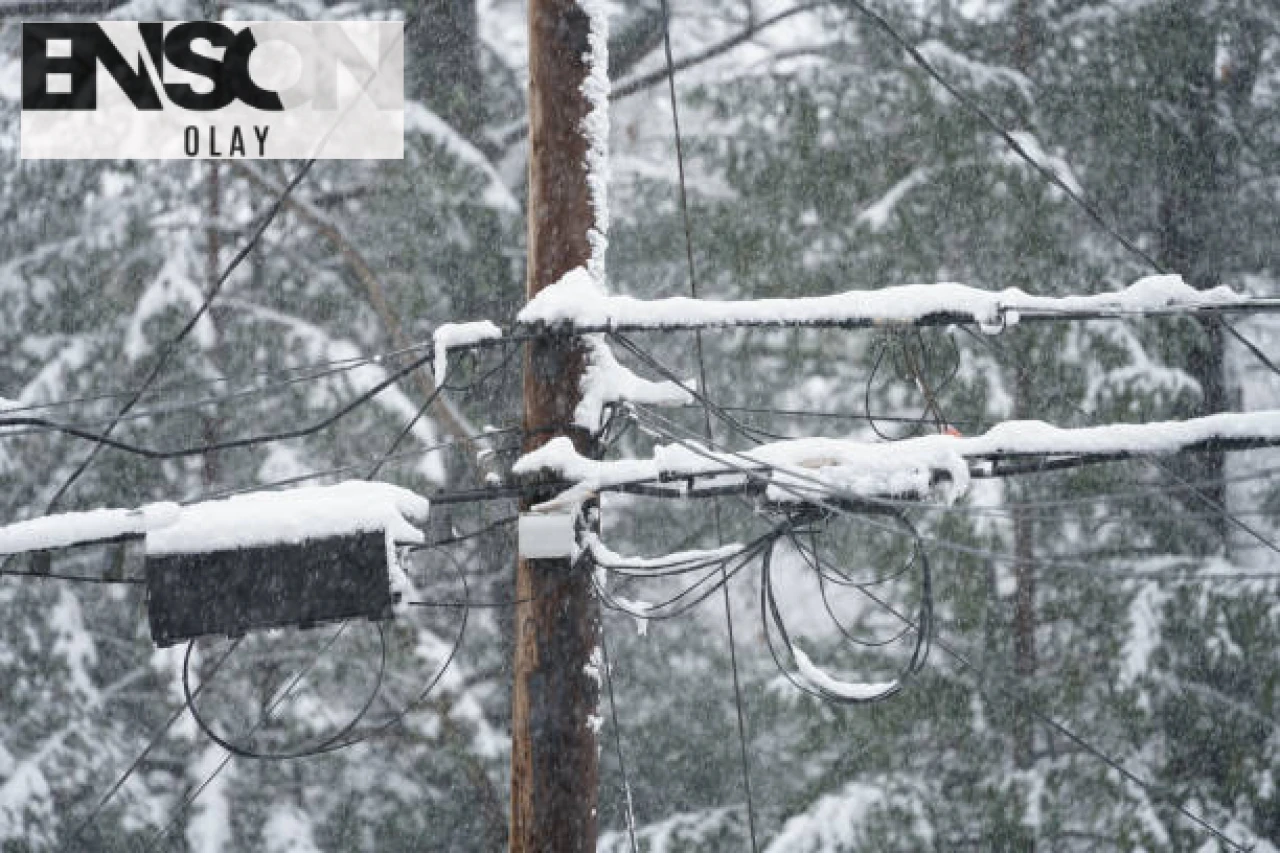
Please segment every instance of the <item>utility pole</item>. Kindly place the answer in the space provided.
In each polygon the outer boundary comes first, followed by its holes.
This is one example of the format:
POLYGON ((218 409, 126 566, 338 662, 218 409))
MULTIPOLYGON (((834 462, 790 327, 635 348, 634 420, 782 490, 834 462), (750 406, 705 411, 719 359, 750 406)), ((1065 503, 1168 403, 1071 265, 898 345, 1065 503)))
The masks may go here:
MULTIPOLYGON (((565 559, 520 559, 517 566, 512 741, 511 853, 588 853, 595 850, 597 829, 598 748, 595 727, 599 693, 597 648, 600 636, 599 606, 592 592, 590 566, 565 559)), ((581 88, 588 72, 590 19, 576 0, 529 0, 530 139, 527 294, 530 299, 570 271, 587 263, 591 250, 587 232, 595 225, 586 169, 587 142, 583 128, 590 105, 581 88)), ((570 435, 580 453, 597 456, 590 435, 571 427, 587 356, 580 339, 569 337, 541 338, 527 344, 524 356, 524 452, 528 453, 558 435, 570 435)), ((521 504, 522 512, 538 499, 530 497, 521 504)))

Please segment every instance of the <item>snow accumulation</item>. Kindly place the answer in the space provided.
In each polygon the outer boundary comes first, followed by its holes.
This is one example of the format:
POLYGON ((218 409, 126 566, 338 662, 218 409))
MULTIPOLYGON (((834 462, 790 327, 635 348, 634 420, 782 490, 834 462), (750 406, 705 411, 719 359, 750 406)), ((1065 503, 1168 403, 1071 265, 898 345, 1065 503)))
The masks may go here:
POLYGON ((858 683, 842 681, 832 676, 814 664, 806 654, 798 646, 791 644, 790 649, 795 659, 799 675, 807 684, 816 689, 841 698, 853 701, 869 701, 881 697, 894 690, 900 685, 898 681, 874 683, 858 683))
POLYGON ((1123 290, 1109 293, 1055 297, 1035 296, 1016 288, 991 292, 956 283, 913 284, 815 297, 722 301, 676 297, 653 300, 607 294, 587 276, 570 273, 538 294, 516 316, 523 325, 568 326, 586 331, 623 328, 701 328, 742 324, 779 325, 816 325, 829 324, 884 325, 915 322, 932 316, 972 322, 995 331, 1016 323, 1020 314, 1133 314, 1178 308, 1229 307, 1247 301, 1248 297, 1224 286, 1202 291, 1187 285, 1179 275, 1160 275, 1143 278, 1123 290))
MULTIPOLYGON (((1075 195, 1084 195, 1084 191, 1065 158, 1047 152, 1035 136, 1027 131, 1012 131, 1011 135, 1023 152, 1038 166, 1053 174, 1075 195)), ((1020 156, 1009 150, 1003 148, 1005 163, 1018 168, 1025 168, 1025 163, 1020 156)))
POLYGON ((284 491, 261 492, 184 506, 171 503, 152 504, 136 509, 103 509, 37 518, 0 527, 0 555, 51 549, 128 536, 145 537, 148 555, 210 552, 258 546, 301 543, 308 540, 371 531, 385 531, 393 542, 420 543, 424 536, 411 522, 425 522, 430 502, 410 491, 385 483, 350 481, 335 485, 303 487, 284 491))
POLYGON ((932 65, 953 75, 964 78, 969 85, 979 89, 1002 86, 1014 89, 1030 103, 1033 99, 1033 87, 1031 81, 1022 73, 1010 67, 989 64, 973 60, 954 50, 939 40, 931 39, 917 45, 917 50, 932 65))
POLYGON ((671 553, 658 557, 646 557, 624 556, 613 551, 602 542, 597 534, 588 532, 585 536, 583 544, 591 553, 597 562, 610 569, 630 569, 639 570, 668 568, 674 565, 706 563, 729 559, 743 552, 744 548, 740 543, 732 543, 713 549, 698 549, 671 553))
POLYGON ((767 476, 770 484, 767 495, 771 500, 798 501, 834 493, 846 497, 923 497, 933 494, 950 502, 968 489, 971 461, 1023 455, 1132 454, 1169 454, 1212 439, 1280 440, 1280 409, 1253 413, 1225 413, 1186 421, 1112 425, 1067 429, 1036 421, 1008 421, 977 437, 933 435, 892 442, 865 442, 826 438, 800 438, 765 444, 737 453, 713 452, 694 442, 657 446, 649 459, 591 460, 579 454, 568 438, 557 438, 518 460, 511 471, 517 475, 546 471, 575 483, 567 491, 534 509, 545 512, 575 505, 602 490, 627 484, 712 475, 767 476))
POLYGON ((148 531, 146 545, 148 555, 209 552, 259 546, 302 543, 308 540, 382 530, 397 542, 420 543, 425 537, 410 521, 425 522, 430 502, 410 491, 390 484, 361 481, 349 481, 331 486, 314 486, 275 492, 258 492, 186 506, 174 522, 148 531))
POLYGON ((588 351, 588 364, 580 383, 581 395, 574 419, 576 424, 593 433, 600 429, 606 407, 612 403, 629 402, 654 406, 677 406, 693 403, 695 398, 688 389, 695 386, 694 380, 685 381, 684 385, 671 381, 654 382, 640 377, 619 362, 606 342, 603 335, 588 335, 585 340, 588 351))
POLYGON ((606 0, 584 0, 582 5, 588 16, 590 24, 588 41, 589 49, 585 58, 588 70, 582 86, 582 91, 590 107, 583 124, 583 132, 588 144, 586 156, 587 178, 594 216, 594 226, 588 234, 591 256, 586 269, 598 282, 605 282, 605 264, 610 216, 608 200, 610 115, 609 104, 611 85, 608 74, 608 12, 606 0))
POLYGON ((130 536, 142 536, 151 528, 173 523, 182 510, 176 503, 157 503, 134 509, 101 509, 40 517, 0 527, 0 554, 14 554, 68 547, 75 545, 130 536))
POLYGON ((501 339, 502 330, 491 321, 481 321, 461 323, 445 323, 438 327, 433 334, 434 352, 433 366, 436 385, 440 386, 444 383, 447 373, 447 357, 450 349, 472 346, 482 341, 501 339))

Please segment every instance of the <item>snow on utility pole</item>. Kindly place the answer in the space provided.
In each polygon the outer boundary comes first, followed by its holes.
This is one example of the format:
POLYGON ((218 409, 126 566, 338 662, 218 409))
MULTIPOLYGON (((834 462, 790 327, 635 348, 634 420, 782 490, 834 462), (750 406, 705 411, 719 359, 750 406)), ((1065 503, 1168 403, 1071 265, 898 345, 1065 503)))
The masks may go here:
MULTIPOLYGON (((519 560, 517 570, 514 669, 510 851, 514 853, 579 853, 596 850, 598 766, 597 734, 599 607, 592 590, 591 566, 567 557, 519 560)), ((591 148, 584 129, 593 105, 582 89, 591 68, 592 18, 578 0, 529 0, 530 140, 527 295, 531 298, 575 268, 592 266, 593 229, 604 232, 602 200, 593 198, 587 165, 591 148)), ((572 426, 587 356, 580 337, 538 338, 527 345, 524 358, 524 452, 530 452, 558 435, 570 435, 580 453, 597 457, 590 435, 572 426)), ((522 513, 543 497, 526 498, 522 513)))

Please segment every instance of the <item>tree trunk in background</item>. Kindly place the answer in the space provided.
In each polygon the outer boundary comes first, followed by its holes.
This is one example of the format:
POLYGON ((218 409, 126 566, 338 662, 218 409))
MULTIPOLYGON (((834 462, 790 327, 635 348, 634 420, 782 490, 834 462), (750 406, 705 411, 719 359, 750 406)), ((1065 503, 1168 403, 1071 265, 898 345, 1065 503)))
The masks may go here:
MULTIPOLYGON (((220 164, 215 161, 208 164, 206 211, 207 222, 206 231, 206 293, 213 292, 221 273, 221 185, 220 164)), ((205 487, 210 488, 219 481, 218 455, 216 451, 206 451, 202 458, 202 480, 205 487)), ((205 414, 202 420, 202 441, 207 445, 216 444, 219 434, 219 421, 215 413, 205 414)), ((216 325, 211 312, 204 319, 212 326, 216 325)))
MULTIPOLYGON (((1166 156, 1159 210, 1159 260, 1166 268, 1182 275, 1194 288, 1205 289, 1220 285, 1224 258, 1221 230, 1227 220, 1221 217, 1225 176, 1233 171, 1232 157, 1219 126, 1217 68, 1218 25, 1196 1, 1180 0, 1168 13, 1169 38, 1166 49, 1166 71, 1174 75, 1169 84, 1175 112, 1173 119, 1162 128, 1166 156)), ((1205 319, 1191 334, 1177 336, 1178 350, 1170 353, 1172 364, 1183 367, 1199 384, 1203 393, 1198 414, 1218 413, 1232 409, 1225 367, 1225 334, 1219 322, 1205 319)), ((1172 463, 1178 475, 1198 484, 1204 498, 1190 492, 1185 499, 1191 511, 1210 512, 1204 497, 1220 507, 1226 507, 1225 453, 1187 454, 1172 463)), ((1216 512, 1207 519, 1206 552, 1226 545, 1229 526, 1226 516, 1216 512)))

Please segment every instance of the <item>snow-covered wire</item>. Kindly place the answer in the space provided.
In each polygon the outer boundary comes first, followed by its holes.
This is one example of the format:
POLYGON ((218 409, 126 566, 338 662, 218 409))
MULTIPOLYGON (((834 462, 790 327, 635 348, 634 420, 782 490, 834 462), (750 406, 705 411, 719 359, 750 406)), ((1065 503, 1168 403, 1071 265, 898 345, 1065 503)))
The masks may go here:
MULTIPOLYGON (((776 482, 765 480, 768 472, 758 461, 744 454, 713 443, 708 448, 699 444, 700 437, 693 431, 642 407, 636 407, 636 411, 645 421, 641 428, 657 437, 679 445, 692 453, 757 483, 757 489, 767 482, 796 500, 858 520, 860 524, 887 531, 894 529, 865 514, 867 508, 905 506, 903 502, 885 498, 859 496, 856 501, 848 501, 833 493, 830 485, 804 472, 788 469, 786 481, 776 482)), ((1009 563, 1025 559, 1014 555, 962 543, 954 540, 921 534, 925 542, 932 547, 963 555, 1009 563)), ((1069 557, 1039 556, 1031 559, 1034 564, 1064 568, 1070 566, 1083 570, 1096 570, 1095 566, 1085 561, 1069 557)), ((934 508, 941 508, 930 504, 922 504, 934 508)))
MULTIPOLYGON (((856 684, 836 679, 814 665, 791 638, 777 602, 771 569, 773 548, 764 554, 761 569, 760 604, 764 636, 771 655, 783 675, 800 690, 834 704, 867 704, 882 701, 899 694, 926 664, 933 637, 933 602, 931 573, 922 538, 902 512, 894 510, 889 513, 914 539, 914 554, 910 565, 918 566, 920 577, 920 605, 913 628, 916 638, 910 657, 891 681, 872 684, 856 684), (773 640, 775 630, 787 653, 781 656, 773 640)), ((823 575, 815 541, 810 543, 810 552, 792 530, 787 537, 794 548, 821 579, 823 575)), ((866 584, 854 586, 861 590, 866 584)), ((833 620, 840 625, 832 613, 833 620)))

